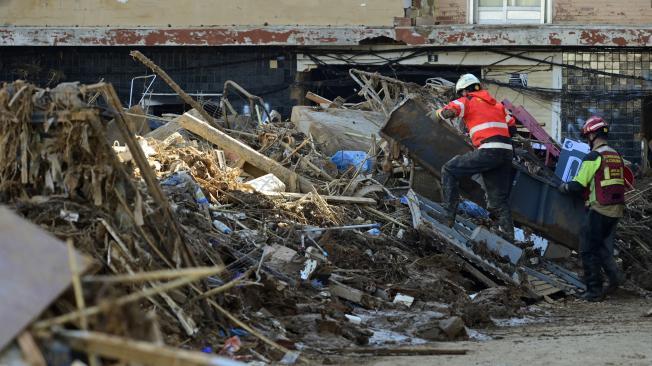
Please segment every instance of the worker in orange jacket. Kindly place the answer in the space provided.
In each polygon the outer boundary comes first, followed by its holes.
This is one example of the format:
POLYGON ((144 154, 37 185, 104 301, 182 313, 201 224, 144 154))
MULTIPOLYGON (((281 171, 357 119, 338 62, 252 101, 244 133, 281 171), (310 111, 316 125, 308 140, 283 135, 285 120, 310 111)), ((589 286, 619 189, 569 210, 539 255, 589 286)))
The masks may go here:
POLYGON ((502 104, 495 99, 489 92, 483 89, 478 78, 471 74, 464 74, 456 84, 456 92, 461 96, 436 112, 440 119, 462 118, 473 144, 476 149, 463 155, 456 156, 445 164, 441 170, 444 205, 447 211, 447 223, 450 227, 454 224, 459 200, 458 180, 463 177, 481 174, 490 212, 498 218, 499 229, 505 237, 513 239, 514 235, 513 221, 508 200, 511 186, 513 149, 511 137, 516 129, 514 119, 502 104))

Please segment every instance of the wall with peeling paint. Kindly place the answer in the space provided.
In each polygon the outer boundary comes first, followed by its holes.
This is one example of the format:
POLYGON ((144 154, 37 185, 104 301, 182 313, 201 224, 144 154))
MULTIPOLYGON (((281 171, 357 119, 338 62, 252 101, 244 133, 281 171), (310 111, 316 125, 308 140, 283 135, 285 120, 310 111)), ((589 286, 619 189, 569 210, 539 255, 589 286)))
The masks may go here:
POLYGON ((399 25, 410 25, 412 19, 415 25, 419 26, 424 25, 437 25, 460 24, 465 24, 467 21, 468 0, 417 0, 412 2, 413 7, 406 13, 406 17, 396 21, 399 25))
POLYGON ((149 27, 181 27, 227 25, 331 25, 336 26, 361 24, 379 26, 393 26, 394 17, 404 16, 402 0, 221 0, 29 0, 0 0, 0 26, 72 26, 149 27))
POLYGON ((652 3, 648 0, 631 0, 625 1, 599 0, 553 0, 553 22, 559 24, 637 24, 646 25, 652 24, 652 3))
POLYGON ((467 21, 467 14, 468 0, 438 0, 435 6, 436 6, 435 20, 437 24, 465 24, 467 21))

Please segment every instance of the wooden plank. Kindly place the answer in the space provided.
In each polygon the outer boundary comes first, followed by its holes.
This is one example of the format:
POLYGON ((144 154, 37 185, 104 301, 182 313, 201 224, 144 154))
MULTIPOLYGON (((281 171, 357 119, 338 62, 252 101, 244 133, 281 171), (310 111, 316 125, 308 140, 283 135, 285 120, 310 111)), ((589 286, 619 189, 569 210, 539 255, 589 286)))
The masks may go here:
POLYGON ((371 207, 366 207, 365 210, 377 216, 378 217, 386 220, 396 224, 401 227, 405 229, 409 229, 410 227, 404 224, 392 217, 382 212, 371 207))
POLYGON ((179 118, 179 124, 185 129, 201 137, 225 150, 233 152, 237 154, 251 165, 268 173, 272 173, 285 183, 287 187, 292 187, 296 181, 299 191, 306 193, 313 191, 313 185, 309 180, 291 171, 280 164, 276 161, 260 153, 242 142, 211 126, 207 123, 187 113, 179 118))
POLYGON ((549 289, 539 291, 535 290, 534 291, 537 295, 544 296, 548 296, 556 293, 562 291, 558 288, 554 287, 549 289))
MULTIPOLYGON (((364 197, 340 196, 336 196, 320 195, 325 201, 330 202, 349 204, 374 204, 378 203, 373 199, 364 197)), ((300 193, 278 192, 259 192, 265 196, 274 197, 278 197, 292 199, 299 199, 303 198, 307 196, 307 194, 300 193)))
POLYGON ((498 284, 488 277, 472 265, 465 260, 461 259, 463 261, 464 265, 464 269, 485 285, 489 287, 498 287, 498 284))
MULTIPOLYGON (((72 280, 66 245, 37 226, 20 217, 5 207, 0 207, 0 266, 0 314, 2 314, 2 324, 0 328, 0 349, 2 349, 30 323, 53 301, 69 286, 72 280)), ((86 271, 92 262, 88 259, 76 253, 80 272, 86 271)))
POLYGON ((238 361, 233 360, 200 352, 191 351, 130 339, 95 332, 62 330, 57 332, 57 336, 75 350, 100 355, 107 358, 114 359, 129 363, 157 366, 175 366, 179 365, 200 366, 239 366, 244 364, 238 361))
POLYGON ((143 282, 158 280, 174 279, 187 276, 207 276, 214 273, 214 267, 196 267, 194 268, 184 268, 172 270, 159 270, 147 272, 138 272, 120 275, 115 275, 111 276, 107 275, 89 276, 83 278, 83 282, 123 283, 122 282, 128 283, 143 282))
POLYGON ((17 338, 17 342, 26 361, 29 366, 48 366, 42 353, 31 334, 28 332, 24 332, 17 338))
POLYGON ((333 102, 312 92, 308 92, 305 97, 307 99, 320 105, 324 104, 330 106, 333 102))
POLYGON ((158 140, 163 141, 168 137, 182 129, 176 120, 173 120, 168 122, 164 125, 146 134, 144 137, 158 140))

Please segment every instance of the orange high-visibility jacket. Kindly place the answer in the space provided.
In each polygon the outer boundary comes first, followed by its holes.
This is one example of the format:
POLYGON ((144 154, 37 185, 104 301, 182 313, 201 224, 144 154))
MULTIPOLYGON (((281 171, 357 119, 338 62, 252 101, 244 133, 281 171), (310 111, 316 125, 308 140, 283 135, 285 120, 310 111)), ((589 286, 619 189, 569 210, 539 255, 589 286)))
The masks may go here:
POLYGON ((479 148, 485 142, 498 141, 499 143, 494 145, 501 145, 500 142, 509 143, 510 139, 509 126, 515 126, 515 120, 502 104, 493 97, 485 90, 471 92, 464 96, 449 103, 444 109, 455 111, 456 116, 463 118, 465 124, 469 132, 474 146, 479 148))

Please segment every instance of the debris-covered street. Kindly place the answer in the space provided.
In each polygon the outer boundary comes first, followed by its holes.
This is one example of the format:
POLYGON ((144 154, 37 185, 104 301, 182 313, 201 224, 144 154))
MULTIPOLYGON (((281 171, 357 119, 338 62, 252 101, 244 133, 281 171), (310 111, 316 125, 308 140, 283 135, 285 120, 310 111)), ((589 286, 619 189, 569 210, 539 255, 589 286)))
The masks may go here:
MULTIPOLYGON (((164 27, 147 25, 150 18, 126 0, 97 7, 98 14, 109 14, 107 27, 85 24, 96 16, 63 0, 56 6, 46 2, 26 7, 13 1, 1 5, 16 15, 49 10, 56 28, 32 25, 20 16, 0 30, 0 366, 141 365, 533 365, 652 365, 652 55, 644 38, 582 37, 582 51, 572 44, 575 32, 591 30, 571 22, 567 31, 539 38, 567 8, 561 3, 545 1, 470 4, 469 22, 479 33, 452 34, 455 22, 438 1, 380 1, 376 4, 333 4, 316 24, 303 24, 293 12, 256 5, 274 15, 272 23, 251 17, 266 30, 245 28, 248 19, 221 30, 195 11, 191 32, 174 22, 199 5, 185 3, 164 27), (516 27, 497 37, 501 24, 519 27, 529 41, 512 41, 516 27), (116 18, 132 29, 115 28, 116 18), (352 25, 360 16, 365 26, 352 25)), ((599 31, 613 36, 630 26, 612 25, 599 31)), ((232 13, 256 12, 248 0, 232 13)))
MULTIPOLYGON (((486 333, 494 339, 480 342, 470 341, 456 343, 470 351, 465 355, 457 356, 409 356, 376 358, 361 363, 366 365, 438 365, 442 364, 454 366, 471 365, 503 365, 507 366, 527 364, 533 366, 556 365, 567 366, 580 364, 595 365, 650 365, 652 358, 652 350, 649 346, 652 332, 652 320, 641 316, 649 306, 649 301, 629 297, 624 299, 611 299, 607 302, 598 304, 589 304, 581 302, 572 302, 550 307, 549 313, 541 323, 536 322, 492 329, 486 333)), ((359 362, 352 362, 349 364, 362 364, 359 362)))

